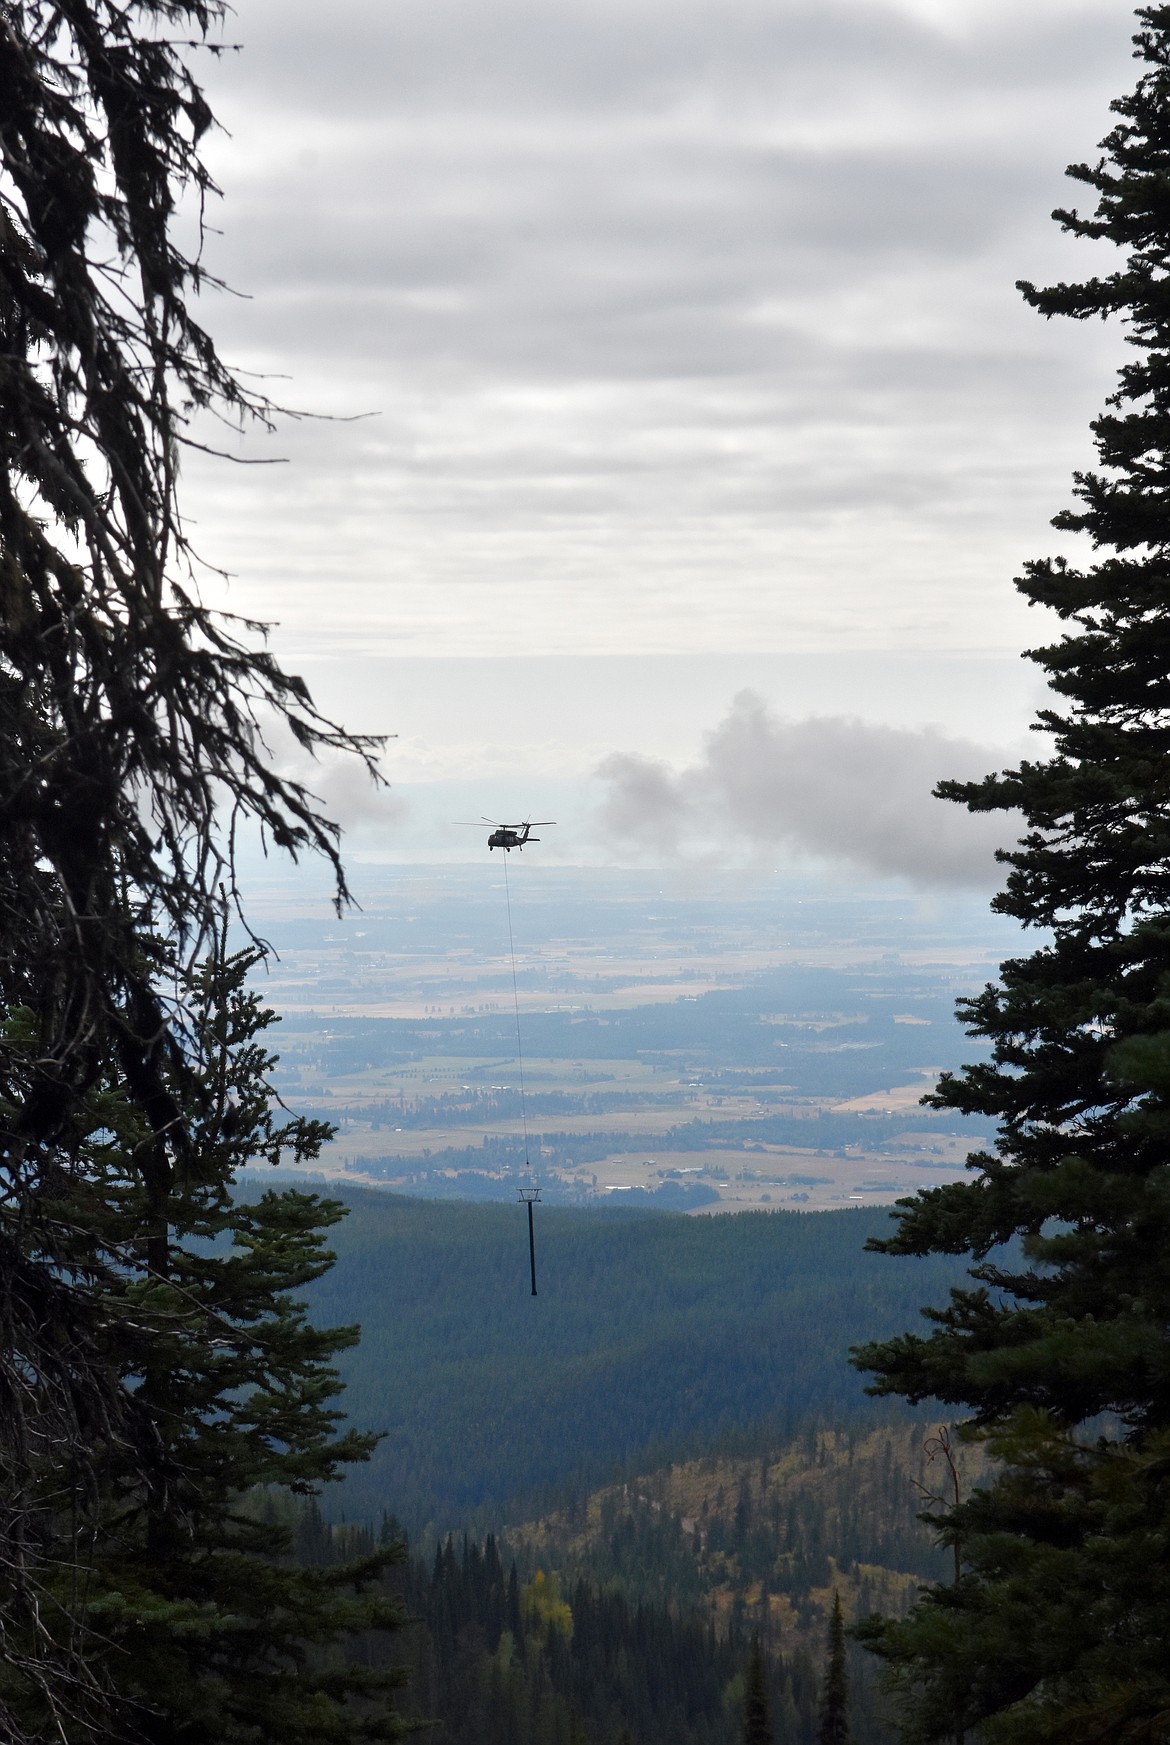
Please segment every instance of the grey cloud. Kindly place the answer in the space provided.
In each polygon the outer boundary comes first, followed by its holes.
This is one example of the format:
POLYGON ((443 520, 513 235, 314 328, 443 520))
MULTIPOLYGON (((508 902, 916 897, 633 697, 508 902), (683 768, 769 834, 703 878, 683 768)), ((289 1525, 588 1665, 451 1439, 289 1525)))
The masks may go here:
MULTIPOLYGON (((359 757, 326 751, 315 757, 306 752, 277 718, 264 718, 264 746, 274 771, 303 785, 317 800, 322 815, 345 832, 367 825, 390 827, 405 823, 410 814, 409 801, 388 782, 376 783, 359 757)), ((392 745, 388 746, 379 762, 383 775, 387 774, 387 752, 392 754, 392 745)))
POLYGON ((386 827, 406 823, 410 813, 409 802, 392 787, 378 787, 354 758, 324 760, 312 774, 306 776, 307 783, 321 800, 325 814, 347 832, 364 824, 373 824, 386 827))
MULTIPOLYGON (((1060 188, 1059 171, 1018 114, 987 124, 1017 80, 1039 101, 1066 80, 1098 78, 1104 12, 1071 7, 1061 31, 992 19, 961 45, 883 5, 664 4, 483 6, 463 0, 321 7, 245 0, 237 26, 249 47, 219 75, 248 99, 246 122, 266 99, 298 113, 287 151, 254 155, 263 133, 224 159, 231 218, 215 264, 256 303, 218 306, 215 326, 235 343, 282 350, 286 366, 311 359, 416 381, 459 369, 470 383, 494 377, 537 382, 782 377, 787 384, 834 374, 879 392, 881 359, 823 321, 829 309, 888 297, 891 273, 917 280, 937 269, 967 275, 1030 214, 1037 230, 1060 188), (544 63, 596 69, 579 104, 541 109, 544 63), (632 67, 678 84, 669 111, 655 121, 632 67), (498 106, 480 115, 459 83, 460 60, 473 64, 498 106), (298 168, 297 142, 311 156, 313 91, 321 104, 320 163, 298 168), (791 122, 808 122, 815 137, 784 136, 791 122)), ((987 347, 963 320, 951 284, 938 289, 964 333, 944 360, 977 375, 987 347)), ((897 346, 886 365, 906 389, 915 347, 897 346)))
MULTIPOLYGON (((581 611, 564 644, 621 646, 636 603, 670 646, 708 646, 725 600, 768 646, 789 646, 781 585, 833 601, 818 637, 903 636, 905 625, 942 624, 952 642, 972 633, 960 571, 1007 598, 1012 564, 1043 541, 1070 467, 1087 458, 1073 436, 1099 403, 1113 354, 1098 330, 1046 327, 1020 307, 1011 280, 1068 262, 1045 214, 1062 194, 1063 159, 1088 153, 1109 122, 1105 101, 1129 80, 1128 23, 1108 0, 957 6, 963 29, 932 29, 880 0, 492 0, 240 0, 231 30, 246 46, 209 78, 212 100, 240 135, 215 146, 227 200, 210 264, 254 301, 219 299, 206 320, 234 362, 291 376, 273 391, 298 405, 382 415, 365 426, 297 425, 278 438, 294 467, 219 476, 192 462, 200 543, 213 560, 264 583, 264 615, 298 615, 316 647, 322 587, 344 617, 445 646, 488 607, 467 607, 472 587, 507 598, 506 645, 537 646, 555 596, 581 611)), ((975 632, 1005 640, 980 607, 975 632)))
POLYGON ((708 736, 700 763, 677 771, 660 762, 627 754, 613 754, 596 771, 607 790, 600 814, 600 829, 615 847, 649 857, 736 856, 784 853, 841 863, 879 877, 901 877, 916 885, 989 887, 1001 873, 994 860, 995 849, 1012 844, 1020 831, 1018 815, 969 814, 964 808, 932 798, 932 788, 943 778, 975 779, 996 766, 996 753, 932 728, 911 729, 877 725, 842 716, 790 721, 769 712, 757 695, 743 691, 726 717, 708 736))
MULTIPOLYGON (((956 154, 924 163, 898 151, 808 153, 712 144, 700 153, 680 139, 673 150, 632 143, 622 191, 612 185, 619 145, 562 163, 551 188, 527 156, 490 145, 476 173, 465 160, 397 163, 396 192, 351 210, 339 203, 306 228, 304 189, 271 187, 239 209, 250 250, 250 289, 265 302, 327 298, 358 305, 368 299, 372 321, 382 322, 382 345, 403 344, 414 329, 430 338, 476 336, 478 309, 555 311, 562 334, 614 315, 643 322, 665 315, 690 321, 692 342, 713 317, 739 324, 762 300, 814 294, 835 255, 834 290, 865 283, 904 260, 958 262, 987 249, 1027 212, 1044 211, 1044 178, 956 154), (457 186, 467 210, 444 211, 440 192, 457 186), (475 183, 490 168, 490 186, 480 194, 475 183)), ((740 328, 735 363, 742 367, 767 346, 768 330, 740 328)), ((704 369, 706 354, 726 336, 717 327, 690 357, 690 368, 704 369)), ((335 321, 318 331, 320 344, 334 350, 346 337, 335 321)), ((685 369, 688 357, 680 351, 672 362, 685 369)))
POLYGON ((477 107, 602 111, 634 103, 645 108, 674 101, 680 91, 734 89, 739 100, 757 93, 772 104, 778 90, 838 105, 869 92, 875 79, 910 84, 925 74, 962 89, 992 81, 1007 90, 1083 76, 1086 60, 1116 46, 1117 10, 1104 4, 1065 5, 1053 31, 1051 7, 988 8, 975 27, 957 32, 936 29, 879 0, 792 0, 779 7, 774 0, 610 0, 562 0, 555 6, 536 0, 396 0, 336 0, 327 10, 312 0, 238 0, 229 34, 244 43, 244 55, 228 59, 223 74, 300 106, 353 114, 477 107))

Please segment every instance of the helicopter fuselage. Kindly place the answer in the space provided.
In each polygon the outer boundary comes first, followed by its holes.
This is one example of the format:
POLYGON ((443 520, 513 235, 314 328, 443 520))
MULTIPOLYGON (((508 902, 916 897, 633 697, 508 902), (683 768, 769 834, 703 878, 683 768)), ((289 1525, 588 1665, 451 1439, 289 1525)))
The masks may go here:
POLYGON ((488 840, 489 851, 498 847, 510 852, 512 848, 522 849, 526 842, 541 840, 531 835, 530 827, 526 825, 520 830, 510 827, 499 827, 490 834, 488 840))

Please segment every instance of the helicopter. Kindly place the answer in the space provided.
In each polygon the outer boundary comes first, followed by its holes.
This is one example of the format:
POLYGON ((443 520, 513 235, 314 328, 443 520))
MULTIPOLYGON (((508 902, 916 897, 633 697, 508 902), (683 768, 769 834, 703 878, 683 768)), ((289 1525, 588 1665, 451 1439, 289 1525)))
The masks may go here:
POLYGON ((505 824, 484 816, 479 822, 455 821, 461 825, 482 829, 483 822, 493 826, 488 838, 489 851, 499 847, 507 852, 514 848, 521 849, 529 842, 536 842, 541 839, 531 836, 532 829, 546 825, 554 825, 557 821, 528 821, 518 824, 505 824))

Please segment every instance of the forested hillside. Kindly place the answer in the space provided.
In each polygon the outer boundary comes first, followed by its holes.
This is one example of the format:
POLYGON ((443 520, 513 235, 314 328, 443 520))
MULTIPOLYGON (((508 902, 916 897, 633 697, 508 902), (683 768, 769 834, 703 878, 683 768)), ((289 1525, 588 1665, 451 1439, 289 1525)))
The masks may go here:
MULTIPOLYGON (((931 1455, 928 1424, 875 1427, 864 1433, 810 1430, 792 1443, 751 1456, 711 1456, 667 1466, 577 1498, 563 1510, 483 1540, 448 1538, 409 1557, 386 1581, 417 1621, 404 1640, 359 1649, 369 1659, 408 1665, 412 1681, 401 1699, 406 1713, 438 1721, 441 1745, 621 1745, 733 1745, 741 1736, 746 1670, 753 1637, 763 1646, 770 1705, 779 1745, 814 1745, 833 1597, 839 1593, 846 1618, 904 1614, 922 1581, 946 1580, 949 1563, 918 1515, 946 1475, 931 1455)), ((329 1526, 311 1503, 298 1521, 297 1552, 311 1566, 373 1553, 377 1536, 371 1526, 329 1526)), ((854 1648, 847 1658, 853 1745, 883 1745, 891 1736, 872 1661, 854 1648)), ((964 1490, 984 1472, 979 1450, 961 1451, 964 1490)), ((396 1536, 397 1524, 384 1517, 381 1542, 396 1536)))
MULTIPOLYGON (((788 1444, 763 1446, 758 1454, 710 1455, 665 1466, 607 1486, 504 1535, 524 1567, 552 1567, 568 1581, 582 1577, 619 1588, 632 1599, 701 1610, 725 1630, 733 1625, 755 1631, 774 1646, 798 1641, 813 1652, 824 1637, 833 1588, 840 1590, 852 1613, 899 1612, 918 1583, 946 1578, 946 1561, 919 1515, 944 1476, 941 1459, 929 1459, 933 1422, 922 1421, 848 1430, 811 1427, 788 1444)), ((965 1489, 986 1470, 981 1450, 963 1448, 960 1455, 965 1489)))
POLYGON ((902 1325, 960 1275, 948 1260, 892 1260, 864 1255, 864 1240, 888 1226, 888 1213, 872 1209, 813 1215, 789 1212, 696 1219, 670 1213, 537 1208, 538 1298, 529 1295, 524 1215, 517 1206, 440 1204, 347 1188, 349 1215, 335 1230, 336 1267, 308 1293, 318 1325, 362 1323, 362 1344, 342 1359, 348 1412, 356 1423, 388 1432, 368 1466, 354 1472, 327 1506, 353 1520, 390 1508, 412 1528, 490 1526, 605 1482, 617 1470, 644 1471, 671 1458, 785 1442, 804 1427, 874 1420, 892 1409, 868 1401, 846 1355, 856 1341, 902 1325))
MULTIPOLYGON (((741 1617, 724 1618, 720 1627, 701 1610, 639 1598, 581 1576, 566 1582, 544 1569, 528 1570, 491 1534, 483 1541, 446 1539, 429 1558, 411 1555, 385 1578, 387 1589, 405 1602, 415 1624, 391 1645, 372 1638, 352 1644, 350 1657, 370 1667, 404 1666, 410 1678, 400 1700, 405 1716, 434 1724, 438 1745, 660 1745, 735 1745, 741 1737, 752 1638, 741 1617)), ((765 1678, 778 1745, 814 1745, 823 1679, 823 1643, 813 1652, 797 1641, 774 1644, 764 1656, 765 1678)), ((298 1555, 311 1566, 327 1566, 375 1552, 377 1539, 370 1528, 328 1527, 311 1507, 297 1532, 298 1555)), ((853 1745, 886 1745, 891 1738, 869 1669, 852 1655, 850 1717, 853 1745)), ((380 1537, 383 1545, 398 1529, 385 1520, 380 1537)))

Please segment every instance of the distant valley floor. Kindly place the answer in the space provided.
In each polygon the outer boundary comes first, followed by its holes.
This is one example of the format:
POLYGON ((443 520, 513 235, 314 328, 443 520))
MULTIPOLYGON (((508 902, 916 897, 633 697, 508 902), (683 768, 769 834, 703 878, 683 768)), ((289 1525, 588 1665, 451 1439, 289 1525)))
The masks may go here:
POLYGON ((569 1203, 622 1199, 700 1212, 782 1206, 816 1209, 892 1201, 961 1173, 964 1159, 988 1134, 953 1114, 922 1110, 919 1100, 943 1072, 981 1054, 954 1019, 954 1001, 994 976, 1004 929, 972 901, 926 910, 911 897, 836 898, 801 895, 767 880, 735 882, 719 895, 662 890, 659 875, 552 872, 526 865, 514 879, 515 986, 499 868, 447 869, 429 885, 414 869, 388 869, 362 915, 342 924, 279 911, 266 929, 280 954, 259 986, 281 1015, 279 1090, 290 1106, 334 1122, 338 1132, 318 1165, 325 1174, 430 1197, 511 1198, 527 1157, 547 1199, 569 1203))

